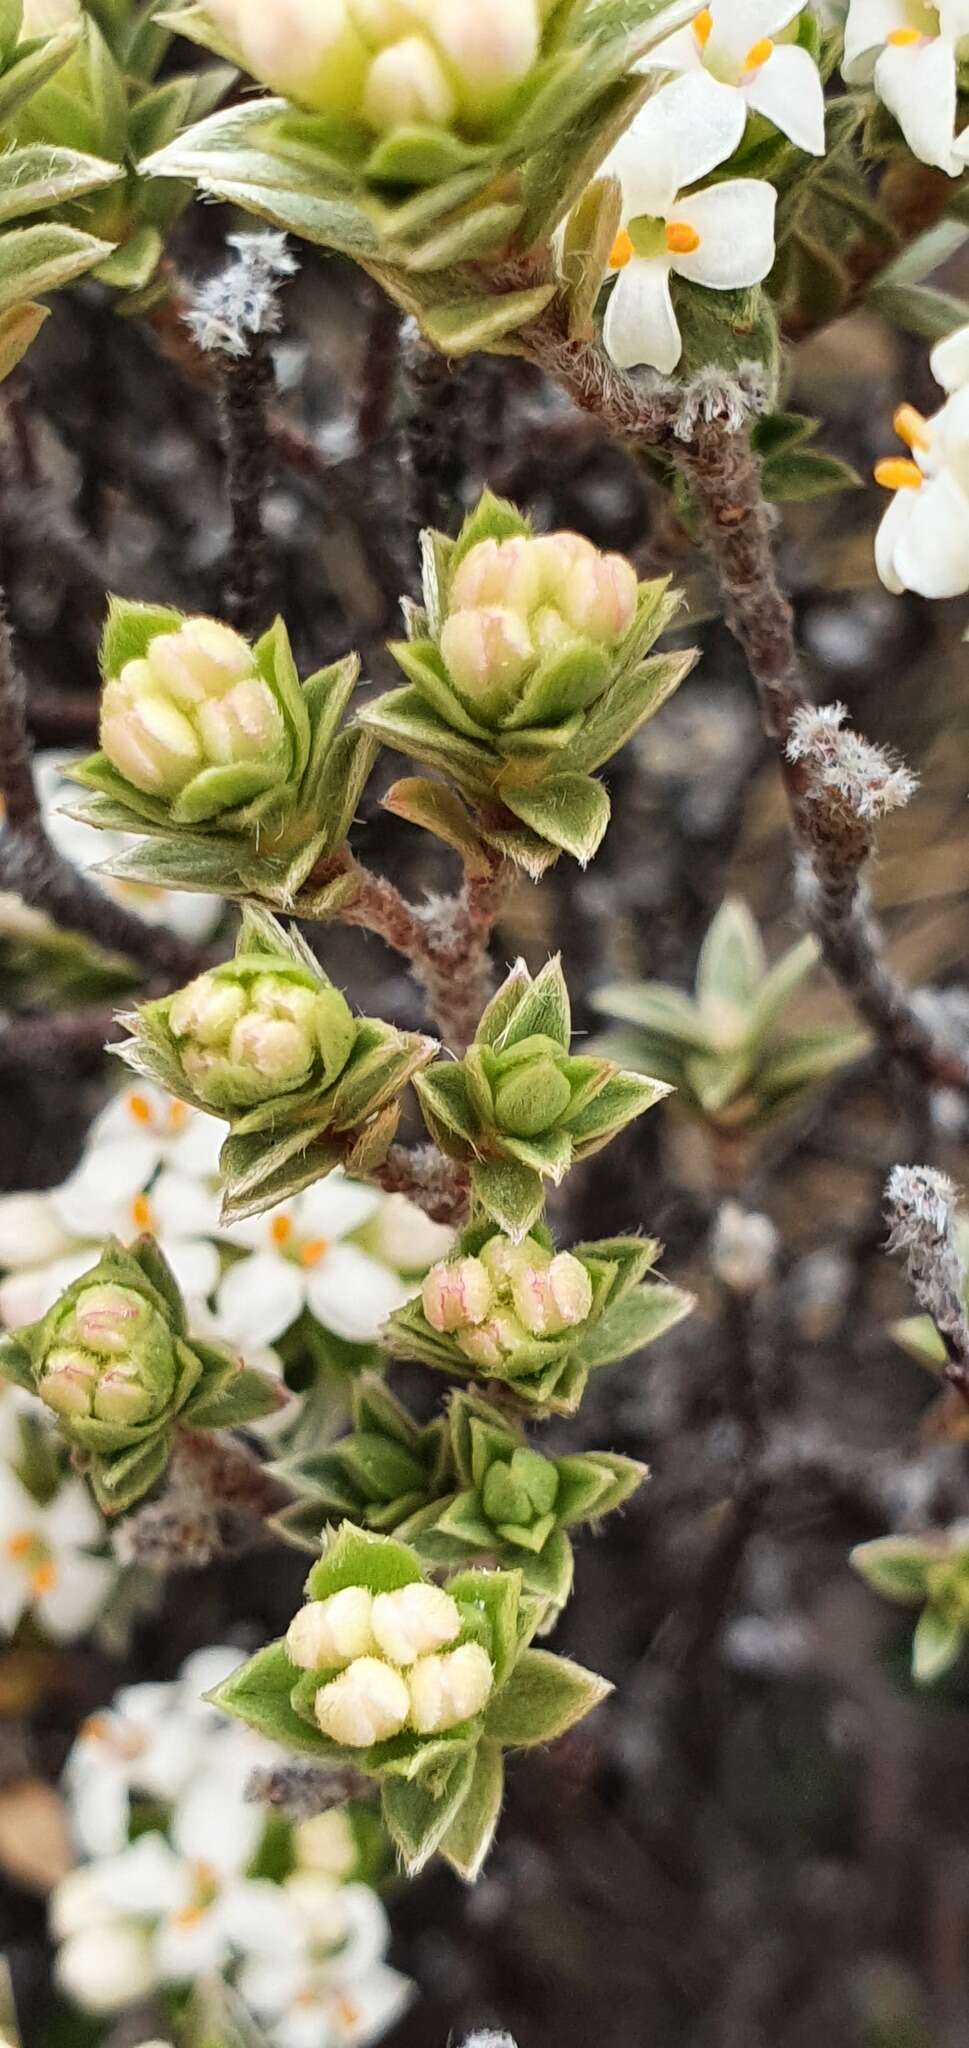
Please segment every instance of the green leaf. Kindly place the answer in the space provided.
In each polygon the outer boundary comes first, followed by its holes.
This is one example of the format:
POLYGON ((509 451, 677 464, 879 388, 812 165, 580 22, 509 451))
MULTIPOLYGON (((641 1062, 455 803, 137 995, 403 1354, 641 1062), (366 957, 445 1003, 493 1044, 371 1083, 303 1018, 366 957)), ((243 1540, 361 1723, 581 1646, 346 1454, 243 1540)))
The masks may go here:
POLYGON ((189 1404, 185 1417, 196 1428, 238 1428, 275 1412, 285 1404, 285 1394, 280 1382, 253 1368, 244 1367, 235 1371, 227 1385, 189 1404))
POLYGON ((30 1352, 12 1335, 0 1336, 0 1376, 9 1383, 35 1394, 36 1387, 30 1352))
POLYGON ((510 1160, 478 1161, 472 1167, 472 1199, 516 1242, 521 1242, 541 1216, 544 1205, 544 1186, 541 1174, 523 1164, 510 1160))
POLYGON ((11 230, 0 237, 0 312, 13 305, 73 281, 110 253, 111 244, 68 225, 51 221, 31 227, 11 230))
POLYGON ((506 807, 541 837, 573 856, 583 866, 587 865, 600 845, 608 825, 610 814, 609 798, 603 786, 586 775, 568 773, 547 776, 533 789, 501 788, 506 807))
POLYGON ((954 1666, 961 1656, 965 1639, 963 1630, 957 1620, 947 1617, 930 1606, 925 1609, 915 1628, 912 1646, 912 1675, 918 1685, 932 1684, 954 1666))
POLYGON ((46 144, 32 144, 0 156, 0 222, 4 223, 42 209, 49 209, 118 180, 123 174, 120 165, 70 149, 53 147, 46 144))
POLYGON ((421 778, 405 778, 394 783, 382 800, 385 809, 437 837, 459 854, 469 877, 484 876, 490 869, 489 859, 471 815, 455 792, 444 783, 421 778))
POLYGON ((420 316, 421 326, 428 339, 444 354, 456 358, 482 350, 489 350, 513 337, 515 333, 535 320, 555 296, 557 287, 554 283, 527 290, 501 294, 490 294, 425 309, 420 316))
POLYGON ((594 309, 607 271, 610 254, 621 222, 622 192, 618 179, 608 176, 594 180, 587 188, 567 221, 562 242, 560 262, 562 297, 567 313, 569 338, 576 340, 592 338, 594 309))
POLYGON ((389 1832, 409 1876, 414 1876, 425 1866, 448 1832, 471 1788, 474 1779, 475 1751, 471 1748, 460 1754, 451 1771, 443 1791, 435 1794, 426 1783, 398 1778, 387 1780, 382 1791, 382 1813, 389 1832))
POLYGON ((375 1593, 393 1590, 421 1580, 423 1575, 412 1550, 389 1537, 372 1534, 345 1521, 322 1557, 312 1569, 306 1584, 309 1598, 320 1600, 348 1586, 363 1585, 375 1593))
POLYGON ((469 1883, 475 1882, 480 1873, 492 1842, 500 1813, 504 1788, 504 1768, 500 1745, 486 1737, 480 1741, 474 1754, 474 1769, 470 1784, 452 1823, 439 1845, 442 1854, 459 1876, 469 1883))
POLYGON ((938 1545, 906 1536, 890 1536, 855 1546, 848 1556, 851 1565, 877 1593, 901 1605, 920 1605, 925 1599, 930 1570, 938 1561, 938 1545))
POLYGON ((924 286, 891 284, 883 281, 870 288, 867 301, 881 316, 895 326, 924 340, 933 342, 943 339, 957 327, 969 322, 969 302, 945 292, 924 286))
POLYGON ((767 970, 767 961, 758 927, 746 903, 737 897, 724 902, 710 926, 701 947, 696 980, 697 995, 701 1004, 730 1004, 745 1010, 754 1000, 767 970))
POLYGON ((773 457, 763 464, 762 478, 765 494, 770 501, 778 503, 808 502, 837 493, 861 487, 862 480, 854 468, 839 457, 815 449, 796 449, 773 457))
POLYGON ((91 1485, 98 1505, 106 1516, 111 1516, 125 1512, 147 1493, 161 1477, 167 1466, 171 1450, 171 1442, 167 1430, 160 1430, 146 1442, 132 1447, 112 1457, 96 1456, 92 1459, 90 1470, 91 1485))
POLYGON ((492 1570, 468 1569, 447 1580, 447 1590, 455 1600, 479 1619, 484 1639, 495 1670, 496 1686, 503 1685, 518 1652, 522 1580, 519 1570, 492 1570))
POLYGON ((522 1652, 508 1681, 495 1695, 486 1714, 486 1734, 504 1747, 533 1747, 550 1741, 561 1735, 592 1711, 613 1689, 610 1683, 569 1660, 541 1650, 527 1649, 522 1652))
POLYGON ((290 1696, 298 1674, 286 1654, 284 1642, 277 1641, 260 1650, 206 1696, 212 1705, 287 1748, 303 1753, 317 1756, 330 1754, 332 1745, 297 1714, 291 1704, 290 1696))
POLYGON ((578 1347, 579 1354, 589 1370, 597 1370, 633 1355, 670 1331, 691 1312, 694 1305, 693 1297, 663 1283, 657 1283, 631 1292, 607 1311, 599 1323, 582 1335, 578 1347))

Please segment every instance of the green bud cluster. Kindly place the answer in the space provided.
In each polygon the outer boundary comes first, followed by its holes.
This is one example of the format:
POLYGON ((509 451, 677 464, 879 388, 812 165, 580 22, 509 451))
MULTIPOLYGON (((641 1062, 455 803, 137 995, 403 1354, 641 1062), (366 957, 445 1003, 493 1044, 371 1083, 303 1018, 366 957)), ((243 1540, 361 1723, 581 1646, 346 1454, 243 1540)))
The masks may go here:
POLYGON ((293 926, 287 931, 267 912, 251 906, 243 914, 234 959, 202 975, 174 995, 145 1005, 126 1019, 133 1036, 119 1049, 129 1066, 194 1106, 226 1118, 231 1128, 220 1159, 227 1219, 256 1213, 317 1180, 339 1163, 364 1176, 384 1157, 397 1127, 402 1089, 436 1051, 436 1042, 354 1014, 293 926))
POLYGON ((189 1336, 183 1301, 168 1266, 154 1242, 146 1237, 129 1251, 112 1241, 96 1265, 65 1291, 43 1319, 0 1340, 0 1374, 37 1395, 57 1419, 76 1459, 88 1471, 95 1495, 105 1514, 116 1514, 129 1507, 155 1484, 167 1465, 176 1426, 221 1427, 253 1420, 277 1406, 278 1390, 261 1373, 249 1369, 226 1347, 189 1336))
MULTIPOLYGON (((680 604, 663 581, 639 585, 630 563, 569 532, 537 538, 514 508, 486 494, 454 542, 435 532, 424 535, 424 607, 408 614, 408 640, 391 648, 409 686, 378 699, 362 713, 365 724, 387 743, 446 775, 470 808, 475 832, 537 876, 565 850, 585 864, 601 842, 609 817, 608 797, 593 773, 656 711, 693 666, 693 653, 650 654, 680 604)), ((429 823, 430 796, 421 785, 421 817, 429 823)))

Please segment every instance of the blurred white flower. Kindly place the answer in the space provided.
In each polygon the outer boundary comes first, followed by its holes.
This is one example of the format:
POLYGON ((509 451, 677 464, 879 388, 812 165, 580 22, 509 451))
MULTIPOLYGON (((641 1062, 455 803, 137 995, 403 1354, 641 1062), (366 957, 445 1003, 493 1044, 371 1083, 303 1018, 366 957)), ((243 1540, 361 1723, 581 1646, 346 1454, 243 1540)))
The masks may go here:
POLYGON ((684 193, 733 154, 746 116, 742 99, 728 94, 704 69, 678 77, 645 105, 603 167, 619 179, 622 189, 622 226, 611 252, 611 266, 618 274, 605 316, 602 340, 618 367, 648 366, 669 375, 682 355, 682 340, 671 296, 670 281, 672 274, 717 291, 749 287, 764 280, 773 264, 776 190, 764 180, 742 178, 726 180, 702 190, 684 193))
POLYGON ((889 458, 876 465, 875 479, 894 494, 876 535, 875 556, 879 576, 888 589, 897 594, 907 589, 934 600, 953 597, 969 591, 969 385, 954 393, 933 417, 926 419, 910 406, 900 407, 895 416, 895 429, 910 451, 905 458, 889 458))
POLYGON ((725 120, 732 117, 736 130, 735 149, 742 138, 748 111, 761 114, 803 151, 822 156, 825 148, 824 95, 818 68, 808 50, 791 41, 775 41, 803 10, 802 0, 715 0, 698 12, 692 23, 658 43, 638 69, 683 72, 706 71, 718 87, 725 120))
POLYGON ((302 1918, 303 1941, 295 1953, 249 1959, 239 1971, 238 1984, 241 1995, 267 2030, 275 2048, 362 2048, 379 2039, 395 2022, 414 1994, 411 1982, 382 1962, 389 1936, 386 1915, 373 1890, 359 1883, 333 1889, 329 1903, 335 1911, 330 1932, 340 1943, 326 1948, 319 1942, 315 1914, 304 1880, 297 1879, 285 1886, 302 1918))
MULTIPOLYGON (((42 753, 35 758, 35 776, 46 828, 56 848, 74 865, 88 872, 137 843, 134 835, 96 828, 68 815, 64 806, 81 801, 78 787, 67 779, 62 770, 83 755, 66 756, 59 751, 42 753)), ((212 894, 165 890, 96 873, 91 877, 103 891, 151 924, 164 924, 186 940, 203 942, 216 928, 224 908, 222 899, 212 894)), ((62 0, 33 0, 39 12, 59 13, 57 21, 28 33, 41 33, 80 12, 78 5, 65 8, 62 0)))
POLYGON ((10 1636, 23 1615, 29 1612, 45 1634, 57 1641, 70 1641, 86 1633, 102 1609, 118 1569, 113 1559, 91 1554, 104 1543, 104 1525, 86 1486, 81 1480, 68 1479, 45 1506, 37 1502, 7 1465, 0 1464, 0 1631, 10 1636))
POLYGON ((944 390, 950 395, 969 382, 969 323, 957 328, 934 346, 929 358, 932 375, 944 390))
POLYGON ((230 1342, 274 1343, 307 1308, 322 1326, 340 1338, 357 1343, 373 1342, 389 1316, 407 1300, 410 1290, 395 1271, 349 1239, 379 1213, 383 1199, 379 1192, 334 1173, 296 1197, 261 1216, 231 1228, 232 1242, 250 1247, 250 1255, 230 1267, 218 1289, 215 1314, 220 1334, 230 1342))
POLYGON ((870 84, 898 122, 908 146, 919 159, 955 177, 962 171, 964 158, 956 150, 957 68, 969 38, 969 0, 941 0, 934 6, 926 0, 851 0, 845 27, 845 44, 842 71, 847 84, 870 84))

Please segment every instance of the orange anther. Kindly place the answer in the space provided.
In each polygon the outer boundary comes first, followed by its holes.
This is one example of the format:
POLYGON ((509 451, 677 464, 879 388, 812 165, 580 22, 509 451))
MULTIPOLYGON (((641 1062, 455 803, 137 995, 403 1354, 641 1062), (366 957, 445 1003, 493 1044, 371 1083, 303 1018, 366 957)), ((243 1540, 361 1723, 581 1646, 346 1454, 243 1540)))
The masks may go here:
POLYGON ((773 53, 775 45, 773 39, 769 37, 763 37, 756 42, 747 53, 744 67, 747 72, 755 71, 763 67, 773 53))
POLYGON ((329 1248, 329 1242, 324 1237, 305 1242, 301 1249, 300 1258, 303 1266, 310 1269, 317 1267, 323 1260, 329 1248))
POLYGON ((670 253, 680 255, 693 253, 700 245, 701 238, 695 228, 686 221, 667 222, 665 234, 667 248, 670 253))
POLYGON ((57 1583, 57 1571, 53 1562, 47 1561, 36 1566, 31 1575, 31 1588, 36 1597, 40 1597, 52 1591, 57 1583))
POLYGON ((904 458, 886 458, 877 463, 874 470, 874 476, 876 483, 889 490, 896 491, 903 489, 919 489, 924 481, 924 476, 917 463, 904 458))
POLYGON ((696 39, 701 48, 705 47, 713 30, 713 20, 711 11, 709 7, 704 7, 695 17, 693 23, 693 31, 696 39))
POLYGON ((27 1530, 13 1531, 6 1540, 4 1547, 7 1556, 12 1560, 19 1561, 30 1555, 35 1545, 36 1539, 32 1531, 27 1530))
POLYGON ((281 1248, 287 1245, 291 1240, 294 1228, 292 1218, 286 1213, 273 1218, 270 1227, 270 1236, 274 1245, 281 1248))
POLYGON ((170 1131, 176 1135, 185 1127, 188 1117, 188 1110, 186 1105, 177 1099, 170 1104, 168 1119, 170 1131))
POLYGON ((886 38, 886 43, 891 46, 903 48, 916 46, 926 40, 921 31, 915 28, 900 28, 889 32, 886 38))
POLYGON ((610 265, 617 269, 625 268, 633 257, 635 253, 634 246, 627 229, 621 229, 617 235, 610 252, 610 265))
POLYGON ((915 407, 909 404, 902 404, 895 412, 893 422, 895 434, 912 450, 918 449, 927 450, 931 444, 931 436, 926 419, 915 407))
POLYGON ((153 1229, 154 1214, 151 1202, 146 1194, 142 1193, 135 1196, 131 1201, 130 1210, 132 1222, 138 1231, 147 1231, 153 1229))
POLYGON ((139 1093, 135 1092, 128 1095, 126 1099, 126 1105, 133 1120, 141 1124, 147 1125, 151 1124, 153 1117, 152 1106, 146 1097, 139 1093))

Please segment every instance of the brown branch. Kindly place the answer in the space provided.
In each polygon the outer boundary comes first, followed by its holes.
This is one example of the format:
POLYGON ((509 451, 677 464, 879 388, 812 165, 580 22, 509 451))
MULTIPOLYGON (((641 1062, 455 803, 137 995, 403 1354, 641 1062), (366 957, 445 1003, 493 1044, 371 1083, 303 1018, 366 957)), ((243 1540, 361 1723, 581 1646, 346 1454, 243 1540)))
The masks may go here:
POLYGON ((889 1178, 886 1193, 886 1215, 889 1225, 888 1251, 904 1255, 909 1280, 921 1310, 932 1318, 947 1353, 945 1377, 969 1406, 969 1318, 966 1306, 966 1273, 955 1238, 956 1188, 946 1176, 928 1167, 897 1166, 889 1178))
POLYGON ((466 1221, 470 1198, 470 1177, 467 1169, 459 1163, 449 1160, 433 1143, 417 1147, 392 1146, 381 1166, 376 1169, 372 1177, 387 1193, 403 1195, 418 1207, 434 1222, 459 1228, 466 1221))
POLYGON ((262 509, 270 466, 269 420, 275 381, 271 357, 264 334, 253 335, 246 355, 223 354, 219 357, 221 414, 226 452, 226 490, 232 526, 224 599, 225 617, 251 639, 266 627, 267 560, 262 509))
POLYGON ((76 1010, 52 1011, 46 1015, 0 1015, 0 1072, 47 1070, 60 1071, 69 1066, 95 1063, 111 1041, 121 1035, 113 1007, 93 1006, 76 1010))
POLYGON ((162 1491, 120 1522, 114 1541, 121 1560, 160 1570, 198 1569, 220 1558, 239 1556, 273 1539, 266 1522, 291 1498, 290 1492, 235 1434, 187 1430, 179 1432, 162 1491))

